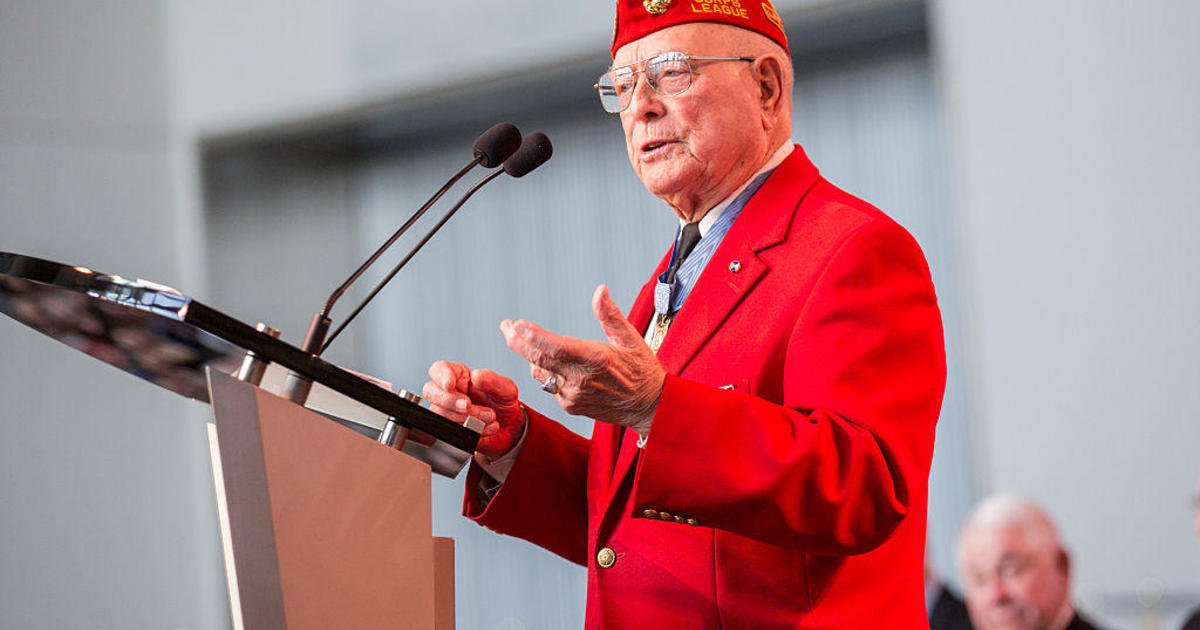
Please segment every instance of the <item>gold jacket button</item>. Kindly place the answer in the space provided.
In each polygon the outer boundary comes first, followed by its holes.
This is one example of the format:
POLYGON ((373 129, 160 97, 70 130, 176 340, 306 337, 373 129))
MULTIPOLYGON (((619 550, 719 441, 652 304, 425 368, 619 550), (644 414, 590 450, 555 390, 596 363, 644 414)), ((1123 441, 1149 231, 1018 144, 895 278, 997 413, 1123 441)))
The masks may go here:
POLYGON ((687 521, 682 516, 676 515, 673 517, 675 522, 681 524, 685 523, 687 521))
POLYGON ((643 516, 647 518, 658 518, 658 512, 653 509, 645 509, 643 512, 643 516))
POLYGON ((597 554, 597 563, 602 568, 610 568, 615 564, 616 558, 616 554, 611 548, 605 547, 600 550, 597 554))
POLYGON ((688 518, 686 522, 689 525, 693 526, 697 526, 699 523, 697 519, 693 518, 688 518))
POLYGON ((660 518, 665 521, 667 521, 671 520, 671 516, 669 513, 665 512, 659 512, 658 514, 658 518, 660 518))

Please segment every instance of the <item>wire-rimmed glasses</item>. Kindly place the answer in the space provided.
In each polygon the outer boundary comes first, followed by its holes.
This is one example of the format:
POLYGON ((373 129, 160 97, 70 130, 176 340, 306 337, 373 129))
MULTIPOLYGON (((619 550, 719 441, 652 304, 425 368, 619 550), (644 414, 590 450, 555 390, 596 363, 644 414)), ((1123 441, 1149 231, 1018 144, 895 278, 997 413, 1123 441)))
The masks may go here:
POLYGON ((665 52, 649 58, 611 69, 602 75, 594 86, 597 90, 603 107, 608 113, 619 113, 625 110, 630 104, 639 73, 644 75, 648 84, 657 94, 668 97, 677 96, 687 91, 693 83, 693 61, 755 61, 754 57, 728 57, 694 56, 679 52, 665 52))

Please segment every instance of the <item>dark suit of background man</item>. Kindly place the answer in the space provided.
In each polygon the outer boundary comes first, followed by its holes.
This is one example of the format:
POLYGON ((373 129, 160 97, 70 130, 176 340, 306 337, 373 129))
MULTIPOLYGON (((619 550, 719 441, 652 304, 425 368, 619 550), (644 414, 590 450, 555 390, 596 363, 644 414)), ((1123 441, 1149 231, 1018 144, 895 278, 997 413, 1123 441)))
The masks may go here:
POLYGON ((926 569, 926 603, 929 616, 929 622, 930 630, 973 630, 965 603, 949 586, 941 582, 927 564, 926 569))
POLYGON ((566 412, 596 419, 591 440, 578 436, 519 401, 517 386, 506 377, 445 361, 433 364, 423 394, 447 417, 477 416, 488 424, 466 484, 465 515, 496 531, 523 538, 588 568, 587 628, 822 628, 927 628, 922 573, 928 474, 946 373, 940 316, 925 259, 912 237, 882 212, 828 183, 791 138, 793 72, 782 23, 769 1, 619 0, 611 66, 596 82, 603 106, 620 117, 630 162, 644 185, 680 219, 679 235, 625 317, 601 285, 592 303, 606 342, 561 337, 529 321, 506 320, 500 324, 508 346, 530 362, 532 375, 566 412))

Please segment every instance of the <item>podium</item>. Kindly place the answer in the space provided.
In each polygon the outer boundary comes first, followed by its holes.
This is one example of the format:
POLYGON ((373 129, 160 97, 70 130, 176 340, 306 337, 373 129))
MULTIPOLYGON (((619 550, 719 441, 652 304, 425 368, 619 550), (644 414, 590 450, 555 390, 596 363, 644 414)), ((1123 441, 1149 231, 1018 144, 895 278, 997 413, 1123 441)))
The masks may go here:
POLYGON ((0 313, 149 382, 213 406, 214 422, 207 427, 234 628, 250 630, 352 628, 452 629, 454 625, 454 548, 452 539, 431 536, 431 474, 455 477, 469 460, 483 426, 475 419, 458 425, 422 406, 418 397, 400 395, 287 344, 268 333, 231 318, 166 286, 0 251, 0 313), (349 418, 325 407, 315 411, 256 385, 267 366, 310 381, 327 394, 358 408, 349 418), (413 437, 393 444, 396 433, 413 437), (250 365, 258 378, 244 379, 250 365))
POLYGON ((212 369, 207 376, 215 421, 208 428, 230 595, 235 628, 401 628, 447 630, 454 628, 453 540, 431 537, 430 466, 286 400, 212 369))

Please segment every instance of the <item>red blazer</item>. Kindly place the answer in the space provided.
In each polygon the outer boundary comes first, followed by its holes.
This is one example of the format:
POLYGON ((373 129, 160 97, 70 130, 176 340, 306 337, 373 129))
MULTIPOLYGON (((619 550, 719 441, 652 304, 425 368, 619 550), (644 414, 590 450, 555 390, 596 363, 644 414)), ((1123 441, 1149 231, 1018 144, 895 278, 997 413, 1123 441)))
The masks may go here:
MULTIPOLYGON (((476 495, 481 470, 473 465, 468 477, 464 514, 497 532, 521 537, 588 568, 587 628, 818 628, 822 629, 927 628, 922 574, 928 475, 946 374, 942 330, 934 290, 922 251, 906 231, 880 211, 827 183, 799 147, 766 181, 734 223, 671 326, 658 355, 668 374, 645 449, 636 449, 634 432, 597 422, 592 439, 584 439, 532 410, 523 448, 506 482, 486 507, 476 495)), ((628 317, 642 331, 652 316, 653 278, 642 290, 628 317)))

